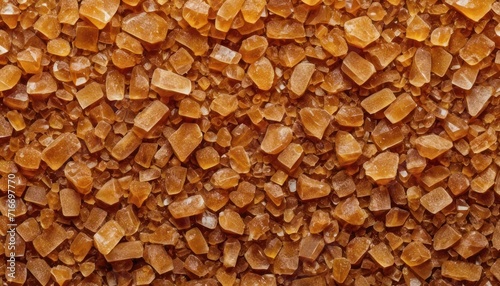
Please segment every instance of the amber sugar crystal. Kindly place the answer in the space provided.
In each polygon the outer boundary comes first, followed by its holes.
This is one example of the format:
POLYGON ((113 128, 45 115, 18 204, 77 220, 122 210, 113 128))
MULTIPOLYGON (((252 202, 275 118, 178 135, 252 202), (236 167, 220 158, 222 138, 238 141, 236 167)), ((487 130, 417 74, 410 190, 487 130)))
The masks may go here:
POLYGON ((491 0, 389 1, 251 0, 60 0, 19 0, 0 3, 0 186, 2 196, 0 224, 5 258, 16 256, 15 268, 0 262, 1 282, 16 285, 221 285, 226 286, 319 285, 498 285, 500 281, 500 232, 498 136, 500 129, 499 70, 500 2, 491 0), (8 239, 14 224, 17 234, 8 239), (15 237, 15 250, 9 249, 15 237))

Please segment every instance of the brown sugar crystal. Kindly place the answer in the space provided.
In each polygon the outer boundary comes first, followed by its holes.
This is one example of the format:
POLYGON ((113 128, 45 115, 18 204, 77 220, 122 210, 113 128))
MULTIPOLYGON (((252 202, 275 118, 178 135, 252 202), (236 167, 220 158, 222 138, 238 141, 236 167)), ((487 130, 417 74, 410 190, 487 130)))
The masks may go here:
POLYGON ((193 123, 183 123, 168 139, 175 154, 180 161, 184 162, 188 157, 198 146, 202 141, 203 135, 198 125, 193 123))
POLYGON ((292 140, 293 134, 292 129, 286 126, 279 124, 273 124, 269 125, 265 134, 264 138, 261 143, 261 148, 265 153, 272 154, 277 154, 284 150, 292 140))
POLYGON ((42 257, 46 257, 48 255, 66 240, 66 232, 63 227, 56 223, 54 223, 48 228, 43 230, 41 235, 37 236, 33 241, 33 245, 35 249, 42 257))
POLYGON ((307 134, 318 139, 322 139, 325 131, 329 124, 331 119, 331 117, 329 113, 323 109, 315 108, 304 108, 299 111, 302 124, 304 125, 305 131, 307 134))
POLYGON ((363 225, 363 224, 368 216, 366 212, 359 206, 359 201, 355 196, 350 196, 345 200, 341 201, 337 206, 334 211, 334 215, 346 222, 352 225, 363 225))
POLYGON ((417 106, 411 95, 407 93, 403 93, 396 98, 384 112, 384 114, 389 121, 394 124, 402 120, 412 112, 417 106))
POLYGON ((447 151, 453 147, 452 142, 440 136, 433 134, 425 135, 417 138, 415 142, 416 148, 421 156, 430 159, 434 159, 447 151))
POLYGON ((397 154, 390 152, 384 152, 371 159, 367 162, 363 164, 363 168, 365 169, 366 175, 373 179, 376 182, 381 185, 386 184, 395 179, 397 172, 397 170, 399 159, 397 154))
POLYGON ((109 220, 95 233, 94 237, 94 245, 98 251, 104 255, 109 254, 113 249, 117 245, 124 235, 124 231, 122 227, 114 220, 109 220))
POLYGON ((168 207, 170 212, 174 218, 182 218, 191 216, 203 213, 205 210, 205 203, 203 197, 200 195, 194 195, 182 200, 172 202, 168 207))
POLYGON ((189 247, 196 254, 204 254, 208 253, 209 248, 207 243, 200 229, 195 227, 189 230, 185 233, 185 237, 189 247))
POLYGON ((303 174, 298 178, 297 185, 297 193, 301 200, 309 200, 324 197, 329 195, 331 191, 331 188, 329 184, 311 178, 303 174))
POLYGON ((343 59, 341 68, 343 72, 357 84, 360 85, 364 84, 376 71, 372 63, 365 59, 355 52, 351 52, 343 59))
POLYGON ((154 72, 152 77, 151 84, 151 88, 156 91, 163 95, 170 96, 174 94, 181 94, 188 95, 192 89, 192 85, 190 80, 182 76, 177 74, 170 71, 157 68, 154 72))
POLYGON ((81 200, 81 198, 79 194, 75 190, 69 189, 64 189, 60 191, 60 196, 62 211, 63 215, 66 217, 78 216, 80 212, 81 200))
POLYGON ((419 265, 427 261, 431 258, 431 254, 428 248, 422 243, 413 241, 408 244, 403 250, 401 255, 401 259, 409 266, 411 267, 419 265))
POLYGON ((134 119, 134 126, 141 129, 145 132, 149 132, 157 123, 161 121, 168 112, 169 111, 168 107, 158 100, 155 100, 147 107, 138 114, 134 119))
POLYGON ((449 260, 444 262, 441 266, 441 274, 445 277, 451 278, 455 280, 462 281, 479 281, 481 277, 483 269, 480 265, 475 264, 461 261, 453 261, 449 260))
POLYGON ((310 80, 315 70, 315 65, 311 63, 306 62, 302 62, 295 66, 289 81, 289 89, 298 96, 302 96, 306 90, 310 80))
POLYGON ((106 261, 111 262, 127 260, 132 259, 139 258, 143 257, 143 243, 140 241, 130 241, 128 242, 124 242, 117 244, 109 254, 105 255, 106 261))
POLYGON ((391 90, 387 88, 385 88, 375 93, 364 99, 361 103, 361 105, 368 113, 373 114, 383 109, 391 104, 396 98, 391 90))
POLYGON ((81 144, 77 137, 74 133, 64 133, 60 135, 42 151, 41 158, 52 170, 57 170, 72 156, 81 148, 81 144))
POLYGON ((444 188, 439 187, 426 194, 421 197, 420 201, 422 205, 425 209, 434 214, 438 213, 453 202, 452 198, 444 188))
POLYGON ((245 225, 241 217, 237 212, 230 210, 226 210, 220 213, 219 214, 219 223, 221 227, 223 230, 229 232, 227 233, 239 234, 243 234, 245 227, 245 225))
POLYGON ((373 24, 370 18, 366 16, 363 16, 349 20, 344 23, 344 29, 346 34, 346 38, 347 42, 359 48, 363 48, 375 41, 380 37, 380 33, 373 24))
POLYGON ((382 242, 378 244, 371 247, 371 248, 368 252, 373 259, 381 266, 385 268, 392 266, 395 262, 394 257, 389 249, 386 244, 382 242))
POLYGON ((477 231, 472 231, 464 234, 457 244, 453 248, 459 255, 466 259, 478 253, 489 246, 488 239, 484 235, 477 231))
POLYGON ((270 90, 273 84, 275 75, 273 67, 270 61, 265 57, 261 57, 260 59, 252 63, 249 67, 247 72, 248 76, 255 84, 258 88, 265 91, 270 90))
POLYGON ((19 81, 21 77, 22 71, 17 67, 13 65, 6 65, 0 69, 0 91, 3 91, 8 90, 14 87, 19 81))

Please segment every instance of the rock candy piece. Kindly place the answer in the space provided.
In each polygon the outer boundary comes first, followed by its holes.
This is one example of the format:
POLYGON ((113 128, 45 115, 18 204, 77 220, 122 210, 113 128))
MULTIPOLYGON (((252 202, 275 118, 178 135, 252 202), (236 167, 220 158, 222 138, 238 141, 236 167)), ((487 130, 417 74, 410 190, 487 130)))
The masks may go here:
POLYGON ((399 161, 399 156, 395 153, 390 152, 386 151, 386 152, 381 153, 363 164, 363 167, 365 170, 366 175, 373 179, 377 184, 381 185, 385 185, 394 180, 397 174, 397 170, 399 161))
POLYGON ((351 52, 343 59, 341 67, 342 71, 358 85, 364 84, 376 71, 374 65, 369 61, 365 59, 355 52, 351 52))
POLYGON ((229 233, 242 235, 244 232, 245 228, 245 224, 243 220, 240 215, 236 212, 232 210, 228 209, 226 209, 219 213, 219 223, 222 229, 227 232, 229 233))
POLYGON ((444 188, 439 187, 422 196, 420 200, 421 203, 424 208, 433 214, 435 214, 439 212, 449 205, 453 202, 452 198, 444 188))
POLYGON ((202 28, 204 26, 208 23, 208 15, 210 7, 208 4, 201 0, 190 0, 184 3, 182 11, 182 16, 190 26, 196 29, 202 28))
POLYGON ((52 225, 42 231, 41 235, 37 236, 33 241, 33 246, 38 253, 43 257, 45 257, 48 255, 66 240, 66 232, 64 228, 57 223, 53 223, 52 225))
POLYGON ((303 174, 299 176, 297 183, 297 193, 301 200, 309 200, 324 197, 329 195, 331 191, 331 188, 329 184, 311 178, 303 174))
POLYGON ((428 134, 430 135, 425 135, 417 138, 415 142, 416 148, 421 156, 432 160, 449 150, 454 146, 451 141, 435 134, 428 134))
POLYGON ((6 53, 10 50, 12 42, 11 36, 5 31, 3 29, 0 33, 0 55, 2 55, 6 53))
POLYGON ((178 130, 173 133, 168 139, 170 143, 175 154, 180 161, 184 162, 189 156, 198 146, 202 141, 203 135, 198 125, 193 123, 183 123, 178 130))
POLYGON ((238 99, 236 95, 232 95, 221 93, 222 94, 217 94, 213 100, 210 105, 210 109, 224 117, 229 115, 236 111, 238 108, 238 99))
POLYGON ((132 131, 129 131, 111 150, 111 154, 115 159, 119 161, 123 160, 129 156, 131 154, 141 145, 142 141, 143 140, 132 131))
POLYGON ((404 248, 401 255, 401 259, 409 266, 411 267, 419 265, 427 261, 431 258, 431 254, 429 250, 427 249, 423 243, 415 241, 412 241, 404 248))
POLYGON ((77 137, 74 133, 62 133, 50 144, 42 151, 41 159, 53 170, 57 170, 72 156, 81 148, 81 144, 77 137))
POLYGON ((368 252, 373 259, 381 266, 384 268, 390 267, 390 266, 394 265, 394 261, 395 263, 394 257, 389 249, 385 243, 382 242, 378 244, 371 247, 371 248, 368 252))
POLYGON ((361 105, 369 114, 373 114, 383 109, 391 104, 396 98, 391 90, 387 88, 385 88, 373 94, 361 101, 361 105))
POLYGON ((117 11, 121 1, 115 0, 110 1, 98 0, 83 0, 80 5, 80 15, 86 18, 98 28, 102 29, 110 22, 114 15, 117 11))
POLYGON ((105 256, 106 261, 111 262, 121 261, 133 259, 142 258, 144 250, 143 246, 143 242, 139 241, 126 241, 128 242, 123 242, 116 245, 110 253, 105 256))
POLYGON ((476 117, 480 115, 482 111, 486 108, 490 99, 493 94, 493 86, 476 86, 471 89, 470 93, 468 93, 466 97, 467 109, 469 113, 472 117, 476 117))
MULTIPOLYGON (((115 42, 118 47, 119 48, 130 52, 134 54, 142 55, 144 49, 140 41, 128 34, 123 32, 121 32, 116 35, 116 39, 115 42)), ((179 50, 183 50, 182 48, 179 50)), ((169 57, 169 61, 170 63, 170 59, 169 57)))
POLYGON ((117 179, 113 178, 108 181, 96 192, 95 197, 97 199, 108 205, 113 205, 118 203, 123 195, 123 190, 120 185, 117 179))
POLYGON ((265 57, 261 57, 261 58, 250 65, 247 72, 249 77, 255 84, 259 89, 267 91, 271 89, 273 85, 274 79, 274 68, 269 60, 265 57))
POLYGON ((455 280, 462 281, 478 281, 480 280, 483 269, 480 265, 475 264, 461 261, 454 261, 448 260, 443 262, 441 266, 441 273, 443 277, 451 278, 455 280))
POLYGON ((64 57, 68 56, 71 51, 71 48, 69 42, 61 38, 57 38, 57 39, 50 40, 47 44, 47 52, 58 56, 64 57))
POLYGON ((302 62, 295 66, 295 67, 289 80, 289 89, 299 97, 303 95, 307 88, 309 84, 311 78, 316 68, 314 64, 306 62, 302 62))
POLYGON ((126 206, 126 207, 121 209, 116 212, 115 218, 117 222, 121 225, 125 232, 125 236, 130 236, 134 234, 138 231, 140 224, 139 218, 136 215, 134 209, 131 204, 126 206))
POLYGON ((274 261, 273 268, 273 273, 280 275, 292 275, 299 266, 299 250, 300 252, 299 242, 284 241, 281 249, 276 257, 274 261))
POLYGON ((408 20, 408 22, 406 30, 406 36, 408 39, 412 39, 421 42, 425 40, 428 36, 430 32, 430 27, 428 23, 426 22, 417 14, 412 17, 408 20))
POLYGON ((340 202, 337 206, 334 211, 335 216, 352 225, 363 225, 363 224, 368 216, 364 210, 359 206, 359 200, 354 196, 352 196, 340 202))
POLYGON ((239 12, 242 6, 243 6, 244 0, 228 0, 223 3, 217 12, 215 23, 215 28, 220 31, 224 32, 228 32, 230 29, 234 19, 239 12))
POLYGON ((201 195, 195 195, 181 200, 172 202, 168 207, 169 210, 173 217, 177 219, 191 216, 203 213, 206 208, 204 200, 201 195))
POLYGON ((346 247, 346 257, 350 264, 355 265, 359 264, 369 249, 372 242, 370 238, 366 237, 355 237, 351 240, 350 240, 346 247))
POLYGON ((411 95, 407 93, 402 93, 404 94, 399 95, 384 112, 384 114, 389 121, 394 124, 402 120, 412 112, 417 106, 411 95))
POLYGON ((267 129, 265 136, 261 143, 261 148, 265 153, 270 154, 277 154, 284 150, 288 146, 292 140, 293 134, 292 130, 288 127, 281 124, 270 124, 267 129))
POLYGON ((162 95, 166 95, 168 96, 176 94, 181 94, 188 95, 191 93, 192 87, 191 81, 187 78, 176 74, 170 71, 157 68, 154 72, 152 77, 151 84, 152 89, 158 92, 162 95))
POLYGON ((465 64, 457 70, 453 75, 452 80, 452 84, 466 90, 470 90, 473 87, 477 77, 479 70, 479 65, 471 66, 465 64))
POLYGON ((341 257, 338 257, 333 259, 332 265, 333 275, 333 279, 338 283, 342 283, 346 280, 351 268, 351 265, 349 261, 345 258, 341 257))
POLYGON ((194 59, 186 49, 182 48, 181 48, 171 56, 170 57, 168 61, 173 67, 176 72, 177 73, 181 75, 186 74, 191 68, 194 61, 194 59))
POLYGON ((84 109, 103 98, 104 94, 100 85, 101 84, 95 83, 97 82, 93 82, 87 85, 76 93, 76 97, 82 109, 84 109))
POLYGON ((169 110, 169 108, 159 100, 155 100, 149 105, 140 112, 134 119, 134 126, 141 129, 145 132, 149 132, 152 128, 166 116, 169 110))
POLYGON ((472 0, 468 1, 452 0, 445 0, 446 3, 450 5, 468 18, 472 20, 477 22, 487 14, 490 10, 495 0, 472 0))
POLYGON ((273 20, 269 21, 266 25, 266 34, 267 38, 276 39, 297 39, 306 37, 304 26, 300 23, 294 20, 290 19, 284 20, 273 20))
POLYGON ((8 90, 14 87, 19 81, 21 77, 22 73, 22 71, 17 67, 13 65, 6 65, 0 69, 0 91, 3 91, 8 90))
POLYGON ((409 76, 409 80, 411 84, 417 87, 421 87, 425 84, 430 82, 431 76, 432 61, 431 54, 427 49, 422 48, 418 48, 413 58, 413 62, 411 68, 409 76))
POLYGON ((495 43, 493 41, 483 34, 473 34, 470 38, 465 45, 459 52, 460 57, 468 64, 472 66, 477 64, 485 58, 491 54, 495 47, 495 43))
POLYGON ((83 261, 89 252, 93 245, 93 239, 88 236, 85 233, 81 232, 76 235, 71 244, 69 249, 71 253, 72 253, 75 260, 79 262, 83 261))
POLYGON ((468 178, 465 175, 461 173, 453 173, 448 179, 448 185, 453 195, 457 196, 461 194, 467 190, 470 185, 468 178))
POLYGON ((151 244, 144 247, 144 260, 153 267, 158 274, 163 274, 173 270, 173 261, 170 255, 166 251, 163 245, 157 245, 151 244))
POLYGON ((381 120, 373 130, 371 135, 374 143, 383 151, 391 147, 395 146, 399 144, 404 140, 404 136, 399 126, 391 124, 385 120, 381 120))
POLYGON ((28 81, 26 87, 26 91, 28 94, 32 94, 47 95, 53 93, 57 91, 57 83, 50 73, 47 72, 43 72, 32 76, 28 81))
POLYGON ((116 245, 117 245, 124 235, 124 231, 122 227, 114 220, 110 220, 104 224, 98 231, 94 236, 94 245, 101 254, 106 255, 110 253, 116 245))
POLYGON ((138 13, 130 14, 124 17, 122 21, 122 30, 146 42, 151 44, 155 44, 164 41, 166 37, 168 29, 167 23, 162 17, 155 13, 150 13, 142 12, 138 13))
POLYGON ((337 131, 335 139, 336 155, 338 160, 341 165, 348 165, 353 163, 361 156, 362 152, 361 146, 351 134, 347 132, 343 131, 337 131))
POLYGON ((360 48, 364 48, 371 43, 375 41, 380 37, 380 33, 373 24, 370 18, 366 16, 362 16, 346 21, 344 24, 345 37, 348 43, 352 45, 360 48))
POLYGON ((477 231, 473 230, 464 234, 462 238, 459 241, 453 248, 459 255, 466 259, 478 253, 489 246, 489 241, 484 235, 477 231))
POLYGON ((234 65, 238 64, 242 56, 239 52, 234 51, 229 48, 219 44, 216 44, 212 50, 212 52, 209 57, 210 61, 210 68, 216 70, 220 71, 229 65, 234 65))
POLYGON ((330 122, 331 118, 329 113, 323 109, 306 107, 307 108, 302 108, 299 112, 300 117, 305 129, 306 134, 321 140, 323 137, 324 133, 330 122))

